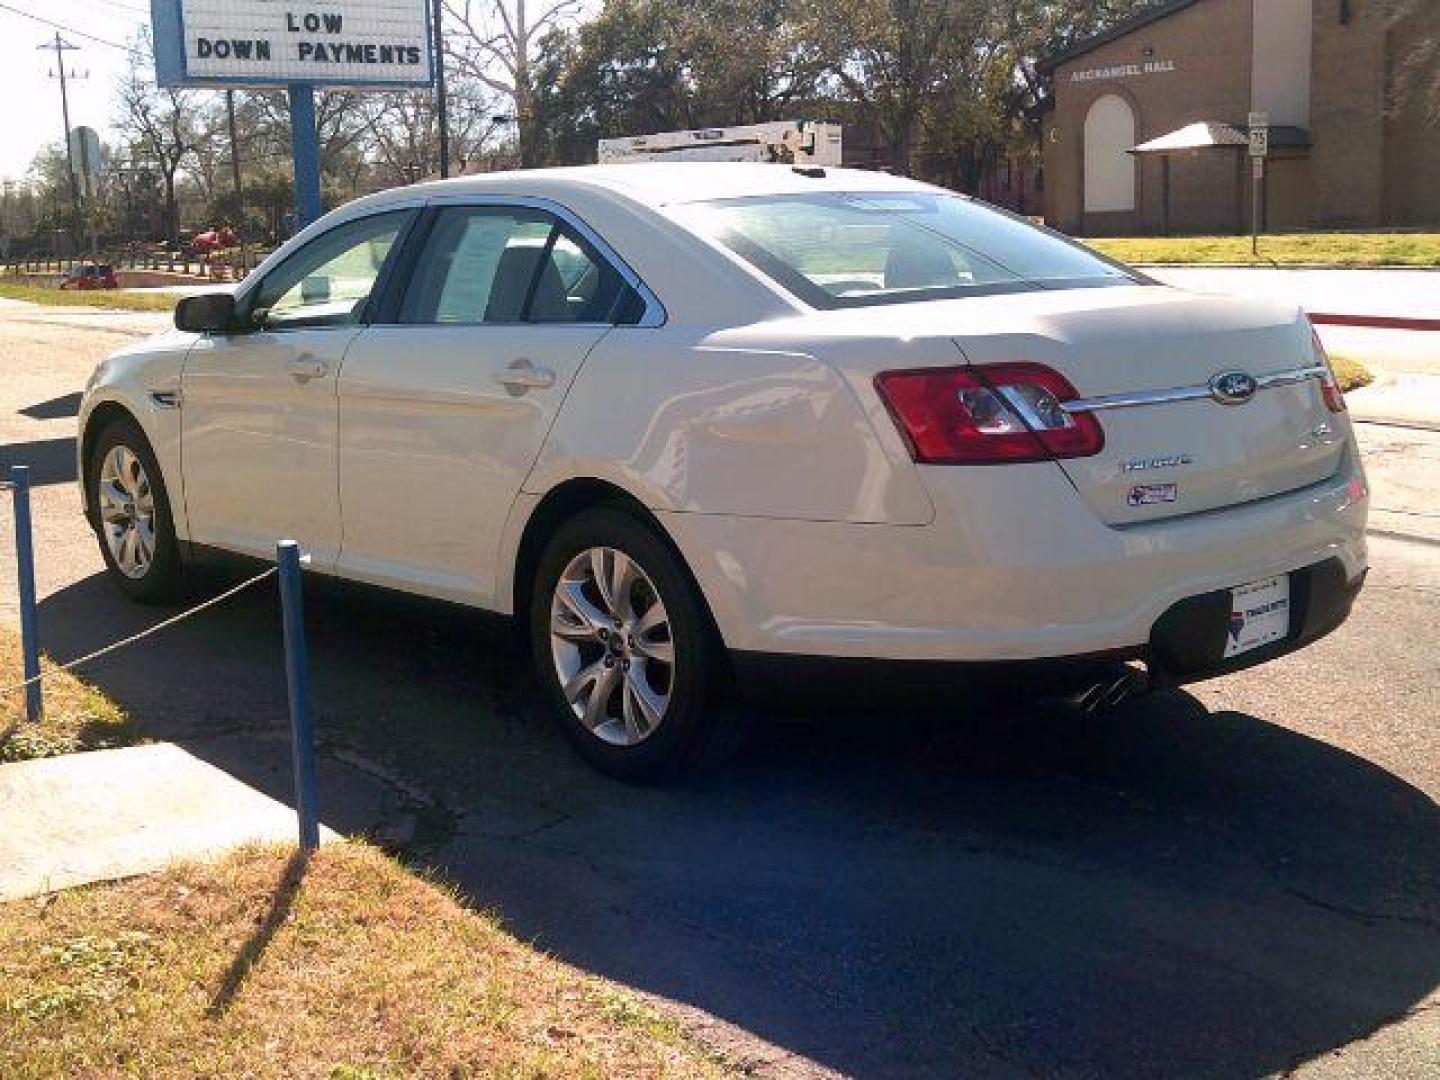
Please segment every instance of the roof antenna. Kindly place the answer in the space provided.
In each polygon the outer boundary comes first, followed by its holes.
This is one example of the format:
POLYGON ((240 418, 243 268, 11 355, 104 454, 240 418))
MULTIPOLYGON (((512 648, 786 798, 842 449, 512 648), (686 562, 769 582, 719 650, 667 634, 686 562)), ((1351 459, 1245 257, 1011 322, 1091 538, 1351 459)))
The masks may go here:
POLYGON ((821 179, 826 178, 826 173, 824 168, 819 166, 803 166, 797 165, 792 167, 792 171, 796 174, 810 178, 821 179))

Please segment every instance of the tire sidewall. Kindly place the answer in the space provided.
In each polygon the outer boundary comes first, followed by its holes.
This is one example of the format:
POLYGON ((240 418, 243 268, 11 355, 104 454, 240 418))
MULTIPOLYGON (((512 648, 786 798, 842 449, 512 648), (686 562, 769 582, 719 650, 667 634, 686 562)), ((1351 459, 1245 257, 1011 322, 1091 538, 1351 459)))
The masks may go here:
POLYGON ((585 511, 559 527, 539 560, 530 599, 528 625, 537 677, 552 715, 581 756, 603 773, 625 780, 659 779, 695 761, 708 728, 707 705, 716 653, 705 609, 679 559, 664 542, 634 516, 618 509, 601 508, 585 511), (550 638, 551 606, 555 584, 571 560, 583 550, 602 546, 615 548, 634 560, 650 579, 666 609, 676 656, 669 708, 658 730, 633 747, 607 743, 587 729, 566 701, 554 663, 550 638))
POLYGON ((111 578, 120 589, 133 599, 145 602, 159 602, 173 598, 178 590, 181 570, 181 558, 166 486, 157 459, 139 426, 131 420, 117 419, 107 423, 95 441, 87 472, 87 505, 100 550, 111 578), (139 457, 150 485, 155 507, 155 553, 150 566, 142 577, 133 579, 122 572, 111 554, 100 519, 98 487, 103 461, 115 446, 124 446, 139 457))

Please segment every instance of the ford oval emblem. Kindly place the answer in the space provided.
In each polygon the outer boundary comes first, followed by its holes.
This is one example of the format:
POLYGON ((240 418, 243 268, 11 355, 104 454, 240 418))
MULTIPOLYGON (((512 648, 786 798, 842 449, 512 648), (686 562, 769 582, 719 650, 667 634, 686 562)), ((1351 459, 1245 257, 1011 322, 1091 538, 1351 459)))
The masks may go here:
POLYGON ((1210 395, 1217 401, 1226 405, 1239 405, 1251 399, 1258 389, 1257 381, 1249 374, 1239 371, 1226 371, 1213 376, 1209 382, 1210 395))

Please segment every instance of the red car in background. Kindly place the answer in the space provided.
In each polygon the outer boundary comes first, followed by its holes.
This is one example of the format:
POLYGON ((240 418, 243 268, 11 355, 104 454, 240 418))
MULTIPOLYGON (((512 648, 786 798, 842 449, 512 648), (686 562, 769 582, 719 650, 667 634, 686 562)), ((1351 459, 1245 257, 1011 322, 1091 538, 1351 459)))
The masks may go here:
POLYGON ((199 255, 207 255, 217 250, 237 246, 238 238, 232 229, 226 226, 196 234, 190 245, 192 252, 199 255))
POLYGON ((101 263, 82 263, 70 269, 60 283, 61 290, 74 289, 82 290, 105 289, 115 289, 119 287, 113 267, 109 264, 101 263))

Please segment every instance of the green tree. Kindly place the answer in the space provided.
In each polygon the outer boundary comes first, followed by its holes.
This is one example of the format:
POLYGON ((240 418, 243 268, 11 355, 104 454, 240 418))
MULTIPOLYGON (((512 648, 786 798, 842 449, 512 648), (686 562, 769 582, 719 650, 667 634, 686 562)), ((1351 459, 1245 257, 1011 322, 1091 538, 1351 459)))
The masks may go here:
POLYGON ((552 33, 542 43, 537 57, 535 106, 546 160, 565 163, 593 160, 597 139, 646 132, 783 119, 795 111, 808 112, 825 65, 819 52, 805 35, 794 0, 710 0, 701 4, 669 0, 610 0, 595 18, 573 31, 552 33))

